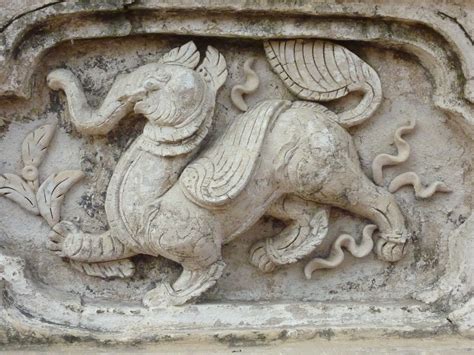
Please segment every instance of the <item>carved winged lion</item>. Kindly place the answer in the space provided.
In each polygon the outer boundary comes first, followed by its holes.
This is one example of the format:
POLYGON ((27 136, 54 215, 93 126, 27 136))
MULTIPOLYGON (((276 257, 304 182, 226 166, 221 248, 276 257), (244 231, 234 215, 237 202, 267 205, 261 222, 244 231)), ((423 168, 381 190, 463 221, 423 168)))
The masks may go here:
POLYGON ((61 256, 80 262, 97 264, 125 259, 137 254, 161 256, 182 264, 182 274, 172 285, 163 284, 145 294, 144 303, 150 306, 171 304, 180 305, 194 299, 215 284, 226 266, 221 256, 221 247, 247 230, 265 214, 285 221, 286 228, 277 235, 255 244, 250 251, 250 261, 266 273, 277 266, 294 262, 311 253, 326 237, 330 206, 335 206, 371 220, 378 228, 379 238, 376 250, 380 258, 394 262, 403 256, 408 236, 403 216, 393 196, 383 188, 375 186, 362 172, 352 138, 345 129, 363 122, 371 116, 381 102, 381 85, 376 71, 343 46, 320 40, 265 41, 265 52, 273 69, 299 101, 273 99, 260 102, 236 118, 218 139, 203 150, 199 149, 212 124, 217 92, 227 78, 226 60, 215 48, 209 47, 201 64, 196 46, 190 42, 165 54, 158 62, 144 65, 128 74, 117 77, 101 106, 94 110, 88 105, 80 83, 70 71, 61 69, 51 72, 47 77, 49 88, 65 91, 71 120, 79 132, 96 135, 108 133, 129 112, 141 113, 148 120, 143 132, 120 158, 108 187, 106 202, 109 229, 101 234, 87 234, 67 220, 54 225, 48 247, 61 256), (364 96, 355 108, 337 115, 316 102, 333 100, 359 90, 364 96))

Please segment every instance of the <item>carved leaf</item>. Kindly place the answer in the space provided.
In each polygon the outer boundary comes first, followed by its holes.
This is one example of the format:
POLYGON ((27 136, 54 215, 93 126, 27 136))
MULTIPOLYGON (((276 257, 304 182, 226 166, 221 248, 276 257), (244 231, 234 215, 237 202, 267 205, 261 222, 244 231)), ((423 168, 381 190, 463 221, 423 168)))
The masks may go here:
POLYGON ((41 185, 37 193, 38 208, 41 215, 51 227, 52 226, 59 222, 60 216, 61 205, 64 198, 65 194, 70 188, 74 184, 81 179, 84 175, 82 171, 74 170, 70 170, 50 175, 41 185))
POLYGON ((33 214, 38 215, 39 213, 35 194, 29 185, 22 179, 17 175, 5 173, 6 174, 0 175, 0 196, 4 196, 17 203, 22 207, 33 214))
POLYGON ((70 260, 70 265, 75 269, 90 276, 104 278, 104 279, 117 277, 122 278, 131 277, 135 271, 135 267, 132 261, 126 259, 118 260, 106 262, 94 263, 89 263, 81 262, 70 260))
POLYGON ((227 77, 228 72, 227 72, 225 59, 221 53, 217 51, 214 47, 208 45, 205 58, 197 70, 203 77, 206 81, 212 83, 216 91, 223 85, 227 77))
POLYGON ((30 165, 38 167, 43 159, 49 145, 54 134, 56 126, 52 124, 46 124, 34 130, 34 131, 27 135, 22 144, 22 159, 25 166, 30 165))
POLYGON ((164 55, 159 61, 159 63, 166 64, 177 64, 193 69, 197 66, 200 58, 199 52, 198 52, 194 42, 191 41, 181 46, 173 49, 169 52, 164 55))
POLYGON ((294 40, 274 41, 265 41, 264 47, 269 61, 275 73, 279 75, 289 90, 301 99, 316 101, 328 101, 343 97, 353 91, 361 91, 365 93, 364 97, 356 107, 338 115, 338 122, 346 128, 360 123, 371 116, 381 101, 381 87, 378 75, 372 68, 353 53, 341 46, 327 41, 319 40, 294 40))

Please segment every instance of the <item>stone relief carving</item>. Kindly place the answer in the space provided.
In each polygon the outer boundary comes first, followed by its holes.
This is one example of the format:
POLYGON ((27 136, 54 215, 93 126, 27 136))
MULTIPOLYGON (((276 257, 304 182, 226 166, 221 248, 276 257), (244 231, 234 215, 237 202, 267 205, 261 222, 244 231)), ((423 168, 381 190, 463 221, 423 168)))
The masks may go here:
POLYGON ((407 126, 403 126, 397 129, 394 135, 394 139, 393 141, 398 151, 396 156, 387 154, 380 154, 376 156, 372 163, 372 174, 374 182, 379 186, 383 186, 384 182, 383 171, 384 166, 396 165, 400 164, 404 162, 409 158, 410 152, 410 146, 401 136, 412 131, 415 127, 416 121, 412 120, 407 126))
MULTIPOLYGON (((218 140, 194 157, 212 122, 217 91, 225 81, 227 74, 225 58, 216 50, 208 46, 205 59, 198 67, 199 53, 193 41, 172 50, 157 62, 145 65, 128 74, 117 77, 104 102, 95 110, 89 107, 80 83, 71 73, 61 68, 52 72, 47 77, 49 88, 65 91, 71 121, 79 131, 88 134, 106 134, 129 112, 143 114, 148 121, 142 134, 122 156, 111 179, 107 194, 106 209, 110 230, 98 235, 82 232, 72 222, 62 221, 54 225, 48 246, 54 252, 73 261, 78 269, 89 270, 103 263, 109 267, 135 254, 161 255, 183 265, 182 274, 173 285, 163 284, 145 295, 144 303, 150 306, 183 304, 195 298, 211 287, 222 274, 225 264, 221 256, 221 246, 244 232, 263 216, 268 215, 283 221, 288 225, 280 234, 257 243, 250 249, 250 262, 266 273, 278 266, 295 262, 311 253, 326 237, 330 206, 335 206, 369 219, 376 224, 365 230, 362 244, 357 247, 352 237, 343 234, 334 244, 334 252, 325 266, 340 264, 340 246, 345 246, 355 256, 365 256, 372 248, 371 236, 377 227, 379 234, 376 251, 381 259, 394 262, 403 257, 409 237, 403 217, 392 194, 375 186, 362 172, 350 135, 344 130, 369 118, 381 101, 380 78, 371 67, 342 46, 319 40, 265 41, 265 51, 273 69, 296 96, 307 101, 268 100, 258 103, 235 119, 218 140), (312 101, 328 101, 344 96, 353 91, 362 91, 362 101, 353 109, 337 114, 312 101)), ((233 91, 233 100, 243 92, 250 92, 258 86, 258 79, 247 61, 245 67, 247 82, 246 88, 233 91)), ((323 262, 315 259, 306 268, 307 276, 323 262)), ((242 99, 238 107, 245 111, 242 99)))
MULTIPOLYGON (((199 52, 192 41, 172 50, 155 63, 147 64, 130 73, 118 76, 100 107, 94 110, 88 106, 81 84, 71 72, 60 68, 47 75, 48 87, 66 93, 70 118, 77 130, 86 134, 104 135, 131 111, 145 116, 148 121, 142 133, 122 156, 114 172, 107 191, 106 210, 110 229, 101 234, 84 233, 71 222, 59 219, 60 206, 66 191, 84 175, 79 171, 67 171, 50 176, 38 189, 38 167, 53 136, 55 126, 43 125, 27 137, 22 145, 23 179, 11 174, 3 174, 0 192, 34 214, 41 214, 52 228, 47 245, 50 250, 68 259, 74 268, 91 276, 107 277, 130 277, 134 272, 134 266, 128 258, 137 254, 163 256, 181 264, 183 268, 181 276, 171 285, 164 283, 147 293, 144 298, 145 306, 181 305, 197 297, 215 284, 226 266, 221 256, 221 246, 242 234, 264 215, 282 220, 287 226, 280 234, 255 243, 250 250, 250 262, 264 272, 271 272, 278 266, 296 262, 309 254, 326 238, 330 206, 338 207, 375 222, 365 227, 360 245, 352 235, 342 234, 337 238, 327 259, 315 258, 305 266, 305 275, 309 279, 314 270, 337 267, 344 259, 343 246, 355 257, 367 256, 374 248, 373 235, 378 230, 375 251, 382 260, 395 262, 405 254, 409 236, 403 217, 391 193, 404 185, 413 184, 417 197, 427 198, 437 191, 449 191, 443 183, 437 181, 424 190, 415 172, 402 173, 392 181, 387 191, 375 186, 362 172, 351 137, 344 129, 362 123, 377 109, 382 96, 379 76, 369 65, 342 46, 321 40, 265 41, 264 48, 273 70, 297 97, 308 101, 269 100, 260 102, 249 109, 242 96, 256 91, 259 84, 258 76, 251 68, 253 57, 244 63, 245 83, 232 88, 231 101, 244 113, 238 116, 219 139, 195 156, 212 123, 217 92, 227 78, 226 59, 210 45, 199 67, 199 52), (333 101, 354 91, 363 92, 360 104, 337 115, 314 101, 333 101)), ((413 120, 409 126, 400 127, 393 138, 399 153, 395 156, 380 153, 374 160, 372 166, 374 180, 379 185, 383 184, 383 167, 407 161, 410 153, 409 144, 400 137, 415 127, 413 120)))
MULTIPOLYGON (((258 4, 242 10, 235 3, 208 5, 209 14, 164 2, 110 4, 87 8, 50 4, 2 25, 0 53, 0 126, 0 147, 3 153, 0 208, 14 206, 7 199, 17 202, 27 211, 40 216, 37 170, 50 177, 68 163, 79 164, 88 177, 69 193, 61 215, 63 193, 44 187, 44 218, 27 218, 15 207, 0 219, 0 268, 4 307, 0 306, 0 322, 11 324, 16 333, 36 338, 68 335, 114 342, 118 333, 133 341, 204 326, 213 330, 224 319, 223 329, 265 329, 306 327, 337 330, 341 317, 354 321, 348 328, 402 331, 430 327, 428 332, 451 329, 472 334, 468 320, 472 306, 471 257, 472 215, 469 180, 472 169, 466 158, 472 151, 464 136, 472 135, 472 61, 468 19, 442 8, 401 11, 402 7, 380 5, 375 13, 366 5, 273 5, 262 27, 258 4), (179 121, 180 99, 155 101, 161 112, 154 117, 151 97, 174 79, 158 75, 147 83, 132 80, 133 74, 119 74, 148 62, 197 70, 200 55, 192 45, 177 48, 156 62, 156 55, 180 41, 199 37, 199 48, 208 41, 225 56, 230 77, 214 97, 215 113, 206 121, 185 112, 189 120, 179 121), (318 174, 330 177, 350 166, 342 153, 327 157, 333 164, 323 164, 332 144, 360 166, 360 173, 373 178, 372 188, 397 200, 404 230, 400 243, 385 237, 378 220, 331 202, 339 194, 351 201, 362 199, 360 186, 345 188, 337 178, 330 192, 315 203, 300 191, 287 192, 285 182, 293 188, 308 187, 318 174), (43 166, 31 161, 20 166, 15 161, 16 143, 37 127, 29 118, 58 123, 61 130, 43 166), (291 112, 295 119, 315 117, 316 130, 334 119, 341 121, 325 127, 326 131, 310 139, 330 138, 327 145, 312 146, 299 154, 312 130, 287 124, 291 112), (164 283, 144 297, 149 306, 189 303, 203 292, 200 304, 151 310, 138 305, 139 299, 157 283, 164 283), (251 203, 268 189, 283 195, 268 205, 251 203), (101 205, 110 173, 125 148, 108 187, 106 218, 101 205), (49 77, 51 88, 66 92, 67 99, 42 87, 46 74, 56 68, 49 77), (361 260, 372 252, 388 262, 406 254, 404 260, 394 266, 371 257, 361 260), (206 270, 201 266, 211 262, 220 246, 228 243, 219 259, 206 270), (216 244, 215 250, 191 244, 192 238, 216 244), (49 224, 52 230, 46 245, 64 259, 42 250, 49 224), (115 83, 101 106, 94 108, 114 77, 115 83), (163 258, 175 260, 189 268, 172 284, 181 268, 163 258), (331 101, 335 92, 343 103, 329 102, 326 108, 314 102, 331 101), (416 111, 417 131, 413 120, 406 126, 398 126, 416 111), (206 292, 219 276, 224 262, 228 265, 216 287, 206 292), (398 151, 393 156, 388 145, 396 128, 394 143, 398 151), (244 210, 234 215, 232 208, 247 200, 244 210), (243 233, 226 233, 240 222, 243 233), (87 205, 90 192, 98 198, 93 207, 87 205), (350 49, 310 37, 332 39, 350 49), (184 138, 177 129, 182 126, 193 133, 184 138), (72 145, 58 156, 57 149, 65 142, 72 145), (262 172, 266 167, 276 172, 269 180, 262 172), (72 16, 81 16, 71 27, 66 27, 72 16), (110 279, 105 282, 73 271, 110 279), (248 124, 264 133, 253 136, 248 124), (245 216, 263 216, 258 224, 245 216), (164 257, 130 257, 138 253, 164 257), (415 193, 397 190, 412 185, 415 193), (133 113, 148 117, 142 134, 143 120, 133 113), (97 160, 87 161, 97 147, 97 160), (340 144, 348 132, 350 145, 340 144), (33 246, 38 255, 32 257, 27 249, 33 246), (112 47, 120 36, 121 50, 112 47), (145 251, 134 249, 134 242, 144 246, 145 251), (349 106, 350 97, 363 100, 349 106), (376 110, 365 112, 371 100, 376 110), (144 190, 134 197, 134 185, 144 190), (334 268, 344 263, 338 271, 315 271, 334 268), (417 74, 425 69, 430 80, 417 74), (240 11, 237 20, 229 8, 240 11), (275 311, 282 318, 273 324, 275 311), (326 300, 341 302, 327 307, 326 300), (147 323, 146 331, 134 324, 147 323), (382 83, 384 95, 376 98, 382 83), (413 130, 406 142, 401 136, 413 130), (110 42, 110 49, 96 47, 110 42), (246 146, 238 138, 250 138, 246 146), (289 146, 281 147, 282 135, 289 146), (130 113, 130 120, 117 124, 130 113), (372 307, 381 309, 381 319, 372 307), (114 238, 118 230, 125 238, 114 238), (360 114, 353 124, 350 116, 360 114), (77 253, 78 261, 67 257, 77 253), (347 112, 349 120, 339 120, 347 112), (179 194, 179 204, 171 204, 179 194), (302 309, 307 316, 297 318, 302 309)), ((367 197, 366 203, 384 212, 383 198, 367 197)), ((203 67, 198 79, 210 74, 203 67)))

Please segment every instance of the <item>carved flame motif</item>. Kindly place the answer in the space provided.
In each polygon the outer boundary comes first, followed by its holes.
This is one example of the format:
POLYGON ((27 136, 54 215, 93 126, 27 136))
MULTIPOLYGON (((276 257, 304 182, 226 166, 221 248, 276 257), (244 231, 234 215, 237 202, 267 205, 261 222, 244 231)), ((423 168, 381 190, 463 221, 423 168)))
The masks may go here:
POLYGON ((22 144, 22 158, 24 165, 22 173, 23 178, 26 180, 33 189, 38 189, 38 170, 37 170, 45 155, 48 147, 54 135, 55 129, 55 125, 48 124, 40 127, 27 135, 22 144))
POLYGON ((22 178, 18 176, 13 174, 6 173, 0 176, 0 195, 2 195, 17 203, 18 204, 29 212, 38 215, 39 213, 35 195, 33 190, 22 178))
POLYGON ((304 272, 307 279, 310 279, 312 274, 315 270, 322 269, 334 268, 340 265, 344 260, 344 252, 341 248, 345 248, 353 257, 361 258, 369 255, 373 248, 374 244, 372 237, 373 234, 378 227, 375 225, 370 224, 364 227, 362 239, 358 245, 353 236, 346 234, 342 234, 338 236, 332 247, 329 257, 325 259, 323 258, 316 258, 307 263, 304 269, 304 272))
POLYGON ((182 46, 173 49, 164 55, 159 61, 159 63, 168 64, 175 64, 184 66, 191 69, 195 68, 199 62, 200 56, 196 46, 195 46, 194 42, 190 41, 182 46))
POLYGON ((206 82, 208 82, 214 89, 216 91, 223 85, 227 77, 228 72, 226 66, 226 62, 222 54, 217 51, 214 47, 208 45, 206 55, 203 61, 196 70, 202 75, 206 82))
POLYGON ((383 186, 384 179, 383 176, 383 167, 388 166, 392 166, 400 164, 404 162, 409 158, 410 152, 410 146, 402 137, 403 135, 412 131, 415 127, 416 122, 413 119, 408 125, 398 128, 395 133, 393 141, 397 149, 397 155, 381 154, 376 156, 372 163, 372 173, 374 182, 379 186, 383 186))
POLYGON ((413 186, 416 197, 423 199, 428 198, 432 196, 437 192, 450 192, 452 191, 445 183, 440 181, 436 181, 430 184, 426 188, 422 185, 420 177, 414 172, 406 172, 399 175, 393 179, 389 186, 389 191, 393 193, 399 190, 403 186, 409 185, 413 186))

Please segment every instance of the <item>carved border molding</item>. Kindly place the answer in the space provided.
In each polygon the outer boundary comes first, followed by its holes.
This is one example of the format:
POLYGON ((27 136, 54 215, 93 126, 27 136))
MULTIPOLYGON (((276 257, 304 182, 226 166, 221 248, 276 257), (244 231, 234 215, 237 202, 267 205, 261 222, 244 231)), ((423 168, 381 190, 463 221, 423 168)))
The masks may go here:
MULTIPOLYGON (((18 16, 0 27, 0 98, 28 99, 31 95, 32 77, 42 58, 53 47, 70 40, 118 37, 153 34, 165 34, 254 39, 283 38, 327 38, 344 41, 360 41, 405 51, 416 56, 432 76, 434 85, 433 102, 463 128, 468 137, 474 138, 474 69, 473 40, 457 20, 439 9, 404 5, 324 4, 320 3, 294 4, 252 4, 244 6, 235 1, 224 0, 218 5, 201 5, 189 0, 177 4, 173 0, 132 2, 124 0, 115 4, 85 5, 54 2, 18 16)), ((21 335, 54 339, 68 333, 84 339, 91 338, 105 342, 114 340, 119 330, 125 341, 156 340, 175 334, 173 338, 185 337, 194 320, 193 307, 205 308, 210 306, 190 306, 177 320, 183 328, 165 323, 172 318, 171 314, 155 314, 138 307, 122 310, 127 313, 121 315, 130 321, 128 328, 111 328, 109 334, 94 334, 78 328, 94 326, 94 315, 105 312, 111 321, 117 316, 112 308, 88 305, 81 305, 81 301, 68 295, 54 301, 39 285, 34 284, 23 274, 24 260, 0 254, 0 277, 7 282, 4 304, 15 303, 3 317, 21 335), (50 313, 48 309, 35 308, 42 304, 39 299, 47 299, 63 314, 56 321, 53 314, 43 322, 37 321, 50 313), (133 324, 142 320, 152 322, 150 335, 134 333, 133 324), (69 327, 56 322, 69 318, 69 327)), ((472 277, 468 272, 473 263, 469 259, 474 218, 472 214, 467 222, 454 232, 450 246, 447 269, 434 291, 418 298, 430 303, 449 297, 459 281, 468 278, 461 293, 464 297, 472 291, 472 277)), ((428 323, 427 335, 449 327, 446 321, 420 306, 410 306, 414 314, 401 314, 391 320, 400 323, 394 326, 382 322, 383 317, 372 316, 367 319, 366 326, 373 336, 378 332, 385 334, 421 329, 428 323), (404 325, 410 316, 411 328, 404 325)), ((260 332, 278 338, 277 325, 265 326, 264 320, 241 327, 237 323, 222 326, 223 331, 215 332, 220 337, 257 328, 266 328, 260 332)), ((303 320, 299 323, 283 322, 279 327, 296 329, 292 336, 310 337, 324 332, 327 327, 306 324, 303 320)), ((240 306, 242 319, 280 312, 285 306, 277 305, 263 313, 260 306, 240 306)), ((324 312, 324 305, 298 305, 308 315, 305 320, 324 312)), ((361 328, 358 315, 353 313, 354 323, 341 330, 342 335, 361 328)), ((335 326, 346 305, 333 311, 331 326, 335 326)), ((220 306, 222 312, 234 312, 230 307, 220 306)), ((360 315, 368 313, 361 305, 360 315)), ((284 317, 293 318, 291 311, 284 317)))

